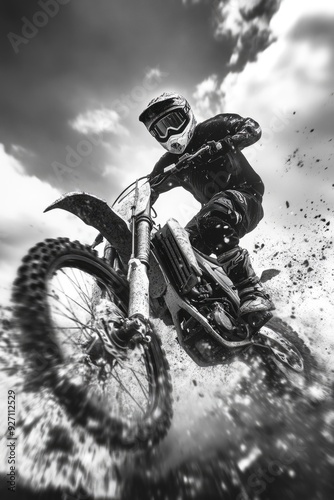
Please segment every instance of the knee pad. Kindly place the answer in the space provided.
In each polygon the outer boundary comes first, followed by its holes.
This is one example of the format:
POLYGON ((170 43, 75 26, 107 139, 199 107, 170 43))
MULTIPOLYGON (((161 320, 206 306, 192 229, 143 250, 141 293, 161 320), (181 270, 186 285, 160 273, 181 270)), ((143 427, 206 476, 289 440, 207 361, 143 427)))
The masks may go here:
POLYGON ((212 204, 208 204, 208 207, 213 215, 215 213, 219 217, 230 224, 234 225, 238 225, 242 220, 242 215, 236 210, 234 205, 232 201, 227 198, 222 198, 215 200, 212 204))
POLYGON ((211 251, 218 254, 236 246, 239 242, 239 237, 237 229, 237 225, 242 220, 241 216, 234 208, 232 202, 227 199, 222 199, 206 206, 205 209, 198 214, 197 222, 199 234, 211 251))

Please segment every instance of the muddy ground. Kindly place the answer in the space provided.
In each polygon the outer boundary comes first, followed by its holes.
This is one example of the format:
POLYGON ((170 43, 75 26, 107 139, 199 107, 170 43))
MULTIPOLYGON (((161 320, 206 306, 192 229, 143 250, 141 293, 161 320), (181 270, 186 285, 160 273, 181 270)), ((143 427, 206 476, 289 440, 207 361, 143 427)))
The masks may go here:
MULTIPOLYGON (((1 321, 1 355, 2 359, 1 384, 3 401, 9 389, 15 390, 17 405, 17 470, 15 498, 24 499, 161 499, 271 499, 331 499, 334 492, 334 414, 331 366, 318 356, 318 366, 314 370, 312 380, 299 392, 292 391, 288 383, 275 386, 268 377, 262 361, 256 355, 245 361, 234 361, 231 365, 211 368, 198 368, 178 346, 173 329, 157 322, 171 366, 174 385, 175 412, 172 426, 167 436, 159 446, 149 451, 130 454, 119 452, 110 453, 105 447, 97 445, 85 430, 74 424, 61 406, 47 390, 32 392, 25 387, 25 361, 16 345, 16 332, 11 320, 11 310, 4 310, 1 321)), ((13 493, 8 491, 5 476, 8 472, 6 441, 1 439, 2 498, 13 498, 13 493)), ((2 429, 6 424, 6 415, 2 413, 2 429)))

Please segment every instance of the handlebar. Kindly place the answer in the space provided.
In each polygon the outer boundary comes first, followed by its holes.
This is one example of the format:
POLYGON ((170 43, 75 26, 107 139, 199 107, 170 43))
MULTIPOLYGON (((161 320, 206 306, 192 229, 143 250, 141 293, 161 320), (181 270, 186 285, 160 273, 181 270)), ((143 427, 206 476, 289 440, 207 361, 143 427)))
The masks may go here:
MULTIPOLYGON (((199 150, 192 154, 187 153, 181 156, 178 162, 169 166, 165 167, 163 174, 159 174, 156 178, 163 177, 155 184, 155 188, 167 179, 166 178, 177 170, 179 171, 190 166, 191 162, 196 158, 207 152, 211 151, 213 148, 217 152, 223 148, 223 144, 226 143, 226 138, 219 141, 208 141, 208 143, 200 148, 199 150)), ((143 176, 132 183, 126 188, 122 192, 117 198, 114 202, 112 206, 116 204, 128 190, 140 180, 149 178, 149 176, 143 176)), ((134 190, 135 188, 131 189, 134 190)))
MULTIPOLYGON (((169 166, 164 169, 164 173, 168 173, 171 174, 175 172, 177 170, 179 171, 180 169, 188 167, 189 165, 194 159, 211 150, 211 148, 210 144, 207 144, 199 149, 199 150, 192 154, 187 154, 182 155, 180 159, 176 164, 172 165, 169 166)), ((216 142, 214 141, 210 141, 210 142, 215 144, 215 147, 216 151, 222 150, 223 146, 221 141, 216 142)))

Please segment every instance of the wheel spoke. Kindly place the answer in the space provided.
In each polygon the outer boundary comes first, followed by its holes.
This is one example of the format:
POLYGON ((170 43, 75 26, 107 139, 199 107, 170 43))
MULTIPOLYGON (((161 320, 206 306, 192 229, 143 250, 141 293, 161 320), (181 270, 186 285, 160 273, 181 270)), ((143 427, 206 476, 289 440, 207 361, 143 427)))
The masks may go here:
POLYGON ((135 371, 136 370, 131 369, 131 370, 135 377, 145 397, 148 399, 149 393, 147 389, 145 389, 145 388, 139 379, 135 371))
MULTIPOLYGON (((72 305, 70 301, 70 297, 68 297, 65 293, 61 283, 58 277, 57 276, 57 281, 60 287, 60 289, 56 287, 54 287, 55 289, 56 290, 66 298, 67 298, 68 307, 65 308, 68 310, 75 316, 75 314, 73 310, 72 305)), ((55 298, 56 300, 56 297, 55 298)))
MULTIPOLYGON (((56 324, 56 329, 62 337, 61 345, 68 345, 68 354, 72 367, 80 365, 80 373, 88 389, 100 395, 105 401, 112 414, 116 414, 121 418, 135 418, 136 411, 145 414, 149 407, 155 384, 152 375, 152 371, 147 361, 146 353, 141 346, 137 346, 137 350, 125 360, 117 356, 117 348, 115 348, 115 365, 111 366, 110 355, 103 352, 103 336, 99 336, 99 329, 96 316, 96 307, 92 305, 94 285, 104 287, 107 291, 107 300, 116 303, 112 298, 110 284, 84 270, 77 267, 64 266, 56 271, 53 277, 51 291, 48 295, 52 308, 52 314, 56 324), (88 359, 87 363, 77 361, 73 352, 86 352, 88 359), (99 364, 95 363, 104 356, 110 367, 107 371, 99 364), (83 347, 84 339, 88 341, 92 340, 87 349, 83 347), (97 351, 93 348, 99 340, 101 348, 98 344, 97 351), (70 326, 65 326, 67 321, 70 326)), ((102 313, 101 320, 104 316, 102 306, 102 313)))
POLYGON ((142 407, 137 401, 134 397, 128 390, 121 381, 118 376, 115 375, 115 373, 111 372, 111 376, 117 381, 123 390, 123 391, 127 393, 130 397, 140 409, 143 413, 145 413, 144 409, 142 407))
MULTIPOLYGON (((69 304, 70 304, 70 300, 74 303, 80 308, 84 310, 86 313, 91 314, 92 314, 90 310, 83 307, 83 305, 82 305, 73 298, 69 297, 69 296, 64 290, 60 290, 55 287, 52 288, 54 288, 63 294, 68 300, 69 304)), ((77 317, 76 316, 71 306, 71 305, 65 308, 71 311, 75 317, 77 317)), ((56 300, 56 297, 53 297, 52 294, 49 294, 49 296, 56 300)))
POLYGON ((147 381, 148 384, 152 385, 152 383, 147 376, 147 373, 145 373, 137 369, 132 368, 130 364, 128 364, 121 360, 118 360, 119 365, 124 369, 126 368, 131 370, 144 377, 146 377, 147 381))
MULTIPOLYGON (((89 310, 90 315, 93 311, 90 300, 91 299, 91 295, 88 290, 86 281, 82 280, 83 284, 86 289, 86 293, 83 291, 81 286, 78 280, 78 278, 73 268, 70 268, 71 271, 73 275, 73 281, 70 277, 70 276, 66 275, 69 281, 76 287, 79 292, 79 294, 84 300, 89 310)), ((81 277, 82 275, 82 271, 80 271, 81 277)))
MULTIPOLYGON (((53 311, 53 313, 73 321, 79 325, 84 329, 89 329, 96 333, 97 329, 90 326, 86 323, 81 322, 78 318, 70 316, 64 312, 63 313, 60 309, 56 311, 53 311)), ((64 330, 76 328, 77 327, 61 327, 57 326, 57 329, 64 329, 64 330)))

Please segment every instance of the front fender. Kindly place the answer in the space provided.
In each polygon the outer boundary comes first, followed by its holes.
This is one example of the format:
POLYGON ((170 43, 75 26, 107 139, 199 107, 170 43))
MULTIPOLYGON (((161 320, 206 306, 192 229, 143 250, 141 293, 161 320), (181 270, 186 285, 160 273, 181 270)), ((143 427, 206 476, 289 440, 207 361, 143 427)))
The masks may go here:
POLYGON ((54 202, 43 211, 46 212, 57 208, 65 210, 79 217, 84 223, 97 229, 103 236, 118 252, 123 262, 127 263, 130 258, 131 252, 131 233, 129 223, 119 215, 103 200, 93 195, 82 192, 73 192, 66 194, 54 202))
MULTIPOLYGON (((127 265, 131 255, 132 239, 130 227, 129 223, 118 214, 103 200, 93 195, 82 192, 68 193, 57 200, 45 209, 44 213, 56 209, 63 209, 77 216, 86 224, 96 228, 111 245, 116 249, 125 265, 127 265)), ((150 296, 157 297, 163 295, 165 288, 165 280, 155 256, 151 252, 149 273, 150 285, 150 296)))

